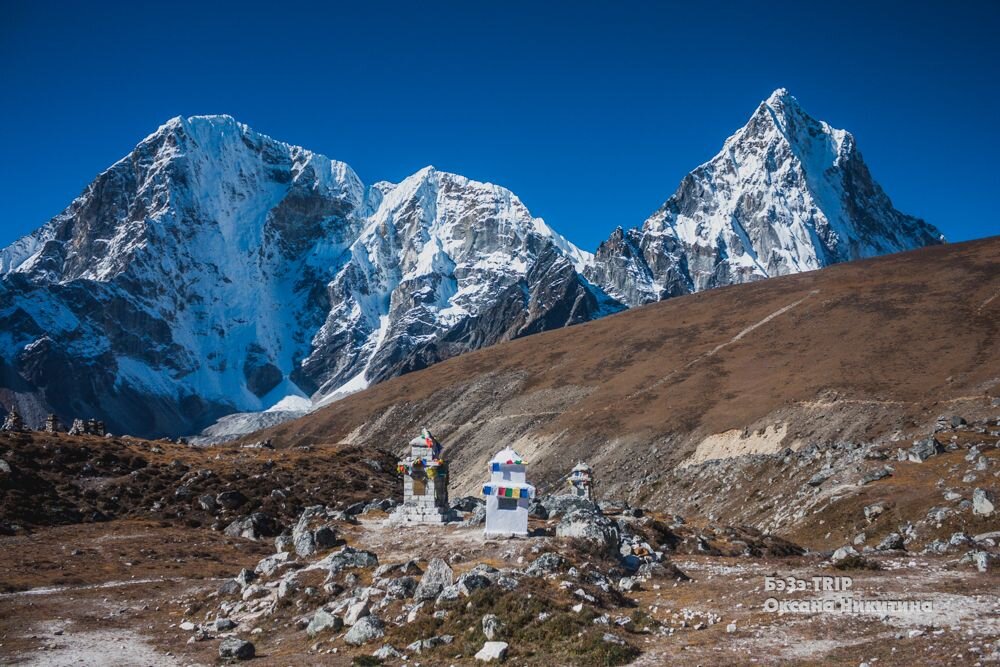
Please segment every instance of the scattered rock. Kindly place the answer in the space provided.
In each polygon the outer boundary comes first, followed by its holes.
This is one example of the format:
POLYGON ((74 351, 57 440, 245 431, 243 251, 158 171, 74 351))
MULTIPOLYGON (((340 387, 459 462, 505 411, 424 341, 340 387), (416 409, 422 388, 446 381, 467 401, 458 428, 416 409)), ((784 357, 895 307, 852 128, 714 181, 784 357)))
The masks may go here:
POLYGON ((481 505, 476 507, 469 516, 463 523, 463 525, 470 526, 476 526, 484 524, 486 515, 485 505, 481 505))
POLYGON ((549 496, 543 496, 539 501, 544 507, 550 519, 570 512, 577 509, 581 509, 588 510, 592 512, 600 512, 598 506, 590 500, 573 495, 553 495, 549 496))
POLYGON ((240 585, 241 589, 246 587, 257 578, 256 573, 246 568, 243 568, 234 579, 240 585))
POLYGON ((476 660, 488 662, 493 661, 501 662, 505 660, 507 655, 508 645, 506 642, 494 641, 487 641, 475 656, 476 660))
POLYGON ((451 585, 454 581, 452 568, 440 558, 436 558, 431 560, 427 568, 414 592, 414 598, 418 600, 426 600, 435 599, 442 591, 446 587, 451 585))
POLYGON ((492 641, 498 638, 505 628, 499 617, 494 614, 488 614, 483 616, 481 622, 483 632, 487 639, 492 641))
POLYGON ((373 552, 356 549, 352 547, 346 546, 328 555, 315 563, 311 567, 328 570, 331 575, 336 574, 346 569, 367 568, 378 566, 378 558, 373 552))
POLYGON ((399 651, 389 644, 385 644, 374 652, 373 652, 372 656, 383 661, 391 659, 400 659, 404 657, 404 654, 399 651))
POLYGON ((526 576, 537 577, 565 570, 567 562, 561 555, 552 552, 548 552, 541 555, 532 562, 525 572, 526 576))
POLYGON ((814 487, 817 487, 834 475, 834 471, 830 468, 824 468, 815 474, 808 480, 807 484, 814 487))
POLYGON ((902 535, 896 532, 891 532, 884 537, 875 548, 880 551, 893 550, 900 550, 904 548, 904 539, 902 535))
POLYGON ((484 501, 480 498, 472 496, 466 496, 453 500, 450 504, 451 509, 462 512, 474 512, 477 508, 485 505, 484 501))
POLYGON ((988 517, 993 515, 995 511, 996 503, 993 493, 988 490, 980 488, 975 488, 973 495, 972 504, 974 514, 988 517))
POLYGON ((343 622, 348 626, 353 626, 362 618, 368 616, 370 612, 370 608, 368 600, 363 599, 349 606, 345 614, 343 622))
POLYGON ((907 451, 907 458, 913 462, 921 463, 929 458, 943 452, 944 448, 939 445, 934 438, 927 438, 916 443, 907 451))
POLYGON ((473 591, 480 589, 489 587, 492 583, 489 577, 478 572, 469 572, 460 576, 456 584, 457 589, 462 595, 467 596, 471 595, 473 591))
POLYGON ((555 529, 558 537, 586 539, 603 545, 611 551, 617 551, 619 547, 620 533, 618 524, 597 511, 586 509, 575 509, 564 515, 555 529))
POLYGON ((216 497, 215 500, 218 505, 226 509, 236 509, 243 505, 247 500, 246 496, 238 490, 232 490, 219 493, 216 497))
POLYGON ((229 524, 224 531, 227 536, 234 537, 240 537, 253 540, 258 540, 264 537, 274 536, 278 531, 278 525, 275 519, 267 513, 260 512, 256 512, 242 519, 238 519, 229 524))
POLYGON ((886 466, 865 474, 859 481, 859 485, 865 485, 882 479, 891 476, 893 472, 893 468, 886 466))
POLYGON ((249 660, 255 656, 255 646, 250 642, 235 637, 223 638, 219 646, 219 657, 223 659, 249 660))
POLYGON ((362 618, 356 623, 351 628, 344 637, 345 642, 352 645, 361 645, 369 642, 384 636, 384 624, 377 616, 369 615, 362 618))
POLYGON ((835 550, 831 557, 831 562, 836 563, 841 561, 851 556, 858 556, 859 554, 857 550, 853 546, 847 545, 835 550))
POLYGON ((312 638, 325 631, 330 630, 335 632, 342 628, 344 624, 343 619, 321 608, 316 611, 313 616, 306 629, 307 635, 312 638))
POLYGON ((874 522, 880 515, 884 513, 887 508, 887 504, 881 501, 864 507, 864 514, 867 522, 870 523, 874 522))

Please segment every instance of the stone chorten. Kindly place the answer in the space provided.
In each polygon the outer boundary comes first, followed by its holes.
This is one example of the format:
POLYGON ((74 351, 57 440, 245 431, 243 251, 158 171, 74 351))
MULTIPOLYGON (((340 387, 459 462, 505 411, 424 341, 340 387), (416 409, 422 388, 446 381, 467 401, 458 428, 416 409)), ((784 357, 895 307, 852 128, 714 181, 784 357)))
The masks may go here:
POLYGON ((483 487, 483 493, 486 497, 486 518, 484 534, 486 538, 503 537, 526 537, 528 533, 528 510, 531 499, 535 497, 535 488, 526 482, 525 463, 516 451, 508 447, 497 453, 490 462, 490 482, 483 487))
POLYGON ((53 414, 49 414, 46 419, 43 429, 45 433, 57 433, 64 430, 62 425, 57 415, 53 414))
POLYGON ((570 488, 570 495, 590 500, 592 499, 593 477, 593 469, 587 464, 583 462, 579 462, 572 470, 567 481, 570 488))
POLYGON ((28 430, 21 416, 13 406, 9 412, 0 429, 1 431, 16 432, 24 432, 28 430))
POLYGON ((410 453, 399 460, 397 470, 403 477, 403 489, 404 501, 394 513, 392 518, 395 522, 406 523, 423 523, 442 524, 454 519, 454 513, 449 507, 447 486, 448 482, 448 467, 443 458, 441 446, 425 427, 421 436, 410 441, 410 453))

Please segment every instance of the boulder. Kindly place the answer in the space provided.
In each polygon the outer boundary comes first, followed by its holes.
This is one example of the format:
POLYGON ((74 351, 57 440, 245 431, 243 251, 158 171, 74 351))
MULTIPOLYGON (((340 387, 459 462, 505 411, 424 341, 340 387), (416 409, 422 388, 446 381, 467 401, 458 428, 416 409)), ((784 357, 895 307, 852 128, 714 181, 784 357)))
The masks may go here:
POLYGON ((202 510, 213 514, 217 512, 219 506, 214 495, 206 494, 199 497, 197 501, 199 508, 202 510))
POLYGON ((234 637, 223 638, 219 646, 219 658, 224 659, 249 660, 255 656, 255 646, 250 642, 234 637))
POLYGON ((911 446, 907 453, 907 458, 913 462, 921 463, 931 457, 945 451, 933 438, 928 438, 918 442, 911 446))
POLYGON ((219 594, 225 596, 234 595, 238 593, 242 590, 241 584, 234 579, 227 579, 219 588, 219 594))
POLYGON ((549 513, 545 506, 536 498, 531 501, 528 510, 529 516, 535 518, 544 520, 549 518, 549 513))
POLYGON ((927 517, 929 520, 937 523, 941 523, 946 520, 948 516, 952 514, 952 509, 945 507, 932 507, 928 512, 927 517))
POLYGON ((837 563, 849 557, 859 555, 856 549, 852 546, 848 545, 835 550, 830 559, 832 563, 837 563))
POLYGON ((450 644, 454 641, 454 637, 450 635, 441 635, 413 642, 406 647, 407 651, 416 653, 420 653, 425 650, 429 650, 441 645, 450 644))
POLYGON ((612 552, 618 552, 620 537, 620 532, 618 524, 597 511, 586 509, 576 509, 565 514, 556 527, 556 533, 557 537, 585 539, 602 545, 612 552))
POLYGON ((394 563, 379 565, 373 573, 373 579, 379 579, 391 575, 395 576, 404 575, 408 575, 413 576, 423 574, 415 558, 410 560, 402 563, 394 563))
POLYGON ((881 501, 864 507, 864 512, 865 518, 868 523, 874 522, 880 515, 884 513, 887 508, 887 504, 881 501))
POLYGON ((976 488, 973 493, 972 506, 974 514, 987 517, 991 516, 995 513, 996 503, 993 493, 988 490, 980 488, 976 488))
POLYGON ((865 485, 872 482, 888 477, 892 475, 893 469, 888 466, 884 466, 884 467, 877 469, 866 474, 859 480, 859 485, 865 485))
POLYGON ((362 513, 365 510, 366 504, 364 501, 359 501, 348 506, 344 511, 348 516, 355 516, 362 513))
POLYGON ((370 613, 370 608, 368 600, 362 599, 352 604, 348 607, 344 617, 344 624, 348 626, 353 626, 362 618, 368 616, 370 613))
POLYGON ((227 618, 217 618, 214 623, 214 627, 216 631, 223 632, 231 630, 237 628, 237 623, 227 618))
POLYGON ((291 540, 292 546, 298 556, 303 557, 309 556, 319 551, 331 548, 337 544, 337 534, 335 526, 331 523, 338 515, 321 504, 304 509, 292 531, 291 540))
POLYGON ((246 587, 257 578, 256 573, 244 567, 235 578, 235 581, 242 587, 246 587))
POLYGON ((486 641, 480 651, 475 654, 476 660, 488 662, 493 661, 501 662, 505 660, 508 648, 508 643, 499 641, 486 641))
POLYGON ((875 548, 880 551, 893 550, 900 550, 904 548, 904 539, 902 535, 896 532, 891 532, 884 537, 875 548))
POLYGON ((275 519, 268 514, 261 512, 255 512, 247 517, 233 521, 225 529, 225 534, 231 537, 240 537, 253 540, 258 540, 264 537, 274 536, 278 531, 278 525, 275 519))
POLYGON ((458 590, 462 595, 467 596, 471 595, 473 591, 480 589, 487 588, 492 585, 491 579, 484 574, 477 572, 469 572, 462 575, 458 578, 457 585, 458 590))
POLYGON ((452 584, 443 588, 435 600, 435 604, 438 605, 444 602, 457 600, 460 596, 460 592, 457 585, 452 584))
POLYGON ((362 618, 350 628, 343 640, 350 645, 361 645, 375 640, 384 636, 384 624, 377 616, 369 615, 362 618))
POLYGON ((334 575, 346 569, 377 567, 379 558, 373 552, 356 549, 352 547, 346 546, 328 555, 311 566, 318 569, 327 569, 330 575, 334 575))
POLYGON ((504 630, 505 626, 496 614, 487 614, 482 617, 481 623, 483 632, 488 641, 497 639, 504 630))
POLYGON ((544 496, 540 499, 540 503, 544 506, 549 518, 553 518, 557 516, 564 515, 574 510, 582 509, 600 513, 598 506, 590 500, 573 495, 552 495, 550 496, 544 496))
POLYGON ((343 619, 321 608, 315 612, 306 629, 307 635, 312 638, 325 631, 330 630, 335 632, 341 629, 344 624, 343 619))
POLYGON ((385 588, 386 596, 393 599, 406 599, 412 596, 417 586, 417 580, 411 576, 403 576, 389 581, 385 588))
POLYGON ((215 499, 217 505, 229 510, 238 508, 247 502, 246 496, 237 490, 230 490, 219 493, 215 499))
POLYGON ((451 509, 462 512, 474 512, 477 508, 485 505, 484 501, 480 498, 472 496, 466 496, 453 500, 450 504, 451 509))
POLYGON ((435 599, 446 586, 450 586, 454 582, 453 572, 451 568, 446 562, 439 558, 435 558, 430 561, 427 568, 414 592, 414 598, 418 600, 428 600, 435 599))
POLYGON ((289 551, 294 549, 294 546, 291 534, 286 530, 276 537, 274 541, 276 552, 280 553, 289 551))
POLYGON ((374 500, 364 505, 364 507, 361 513, 366 514, 376 511, 388 512, 398 504, 394 499, 386 499, 374 500))
POLYGON ((380 660, 384 661, 392 659, 400 659, 404 657, 404 654, 399 651, 389 644, 384 644, 384 645, 371 654, 372 656, 380 660))
POLYGON ((810 477, 808 482, 805 483, 811 486, 818 486, 833 476, 833 468, 823 468, 823 469, 811 477, 810 477))
POLYGON ((282 552, 266 557, 257 563, 254 572, 261 575, 269 576, 275 572, 280 565, 289 561, 291 554, 287 552, 282 552))
POLYGON ((485 523, 486 513, 485 505, 480 505, 475 508, 467 519, 462 523, 467 526, 477 526, 485 523))
POLYGON ((565 559, 561 555, 552 552, 548 552, 541 555, 532 562, 526 570, 525 575, 533 577, 537 577, 557 572, 566 569, 567 563, 565 559))

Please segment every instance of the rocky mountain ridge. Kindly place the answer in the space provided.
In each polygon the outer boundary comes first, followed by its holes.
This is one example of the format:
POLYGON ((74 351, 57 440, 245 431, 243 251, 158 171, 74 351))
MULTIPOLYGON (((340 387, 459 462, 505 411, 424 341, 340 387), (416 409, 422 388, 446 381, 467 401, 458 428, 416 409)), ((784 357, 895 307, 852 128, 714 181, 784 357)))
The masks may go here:
POLYGON ((584 274, 626 305, 635 306, 706 289, 821 268, 830 264, 897 252, 942 242, 941 232, 924 221, 898 212, 872 177, 851 134, 810 117, 786 89, 779 89, 759 105, 746 125, 729 138, 716 156, 687 175, 676 191, 641 227, 625 230, 619 227, 598 249, 594 263, 584 274))
POLYGON ((292 418, 375 383, 487 345, 590 320, 663 298, 937 242, 940 235, 926 223, 897 212, 869 174, 849 134, 809 118, 786 91, 776 91, 714 159, 685 178, 678 192, 639 229, 616 230, 594 255, 580 250, 531 213, 510 190, 427 167, 397 184, 379 182, 366 187, 348 165, 262 135, 224 115, 172 119, 96 179, 61 215, 0 252, 0 403, 16 406, 33 423, 52 410, 63 417, 100 416, 113 431, 149 436, 190 434, 222 418, 207 439, 220 439, 292 418))

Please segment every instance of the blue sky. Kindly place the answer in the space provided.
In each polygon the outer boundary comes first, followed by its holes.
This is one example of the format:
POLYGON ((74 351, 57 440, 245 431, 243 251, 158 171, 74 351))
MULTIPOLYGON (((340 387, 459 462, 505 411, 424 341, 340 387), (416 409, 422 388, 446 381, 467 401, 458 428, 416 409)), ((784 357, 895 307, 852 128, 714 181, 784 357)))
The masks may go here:
POLYGON ((64 208, 97 175, 170 117, 225 112, 267 134, 350 163, 365 182, 400 179, 427 164, 512 188, 535 214, 590 251, 617 225, 637 226, 671 194, 685 173, 711 157, 774 88, 787 87, 810 114, 853 132, 874 175, 902 211, 926 218, 956 241, 1000 233, 997 121, 1000 117, 1000 4, 991 2, 683 3, 580 2, 288 3, 59 3, 4 1, 0 9, 0 246, 30 231, 64 208))

